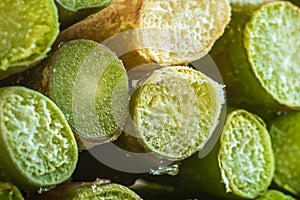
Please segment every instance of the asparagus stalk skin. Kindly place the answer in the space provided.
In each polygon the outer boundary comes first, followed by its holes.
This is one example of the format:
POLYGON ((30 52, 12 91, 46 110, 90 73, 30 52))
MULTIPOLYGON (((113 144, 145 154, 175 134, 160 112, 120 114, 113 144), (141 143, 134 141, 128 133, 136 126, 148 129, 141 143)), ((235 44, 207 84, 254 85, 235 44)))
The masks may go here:
POLYGON ((166 2, 155 0, 115 0, 110 6, 102 10, 93 16, 74 25, 65 30, 61 33, 58 41, 65 41, 82 38, 103 42, 118 34, 129 34, 129 38, 123 46, 124 49, 127 46, 132 46, 132 51, 137 52, 139 56, 135 55, 137 57, 143 58, 145 62, 154 61, 164 65, 175 65, 189 62, 198 59, 207 54, 215 42, 222 34, 230 19, 230 6, 228 0, 214 1, 202 1, 196 0, 180 2, 174 0, 166 2), (222 14, 218 15, 221 8, 222 14), (204 13, 210 13, 206 16, 204 13), (203 29, 198 28, 203 26, 203 29), (189 32, 194 34, 187 34, 189 32))
POLYGON ((24 200, 24 199, 21 193, 17 187, 10 183, 8 183, 0 182, 0 199, 7 200, 24 200))
POLYGON ((299 197, 300 195, 300 172, 299 168, 300 164, 299 159, 297 159, 300 155, 299 131, 300 129, 299 123, 300 115, 299 111, 293 111, 295 112, 290 112, 284 115, 280 116, 271 123, 270 128, 270 133, 272 141, 272 146, 274 151, 275 161, 275 168, 274 181, 279 188, 287 191, 299 197))
POLYGON ((45 200, 43 199, 52 200, 62 199, 67 200, 76 200, 99 199, 111 199, 138 200, 142 200, 139 196, 131 190, 126 187, 119 184, 111 183, 107 180, 98 179, 94 182, 77 182, 67 183, 60 185, 53 189, 47 192, 40 193, 33 193, 28 195, 28 200, 45 200))
MULTIPOLYGON (((300 103, 297 99, 298 84, 294 84, 298 76, 294 71, 297 65, 298 59, 294 56, 287 56, 293 51, 298 52, 298 37, 294 33, 293 29, 299 29, 300 10, 295 6, 288 2, 278 1, 253 1, 232 1, 232 19, 225 33, 211 53, 220 70, 225 83, 229 100, 236 105, 246 108, 253 112, 264 115, 269 114, 271 115, 278 110, 296 109, 300 103)), ((292 55, 300 55, 298 53, 292 55)))
POLYGON ((80 21, 89 16, 96 13, 105 8, 111 4, 112 0, 95 0, 97 1, 90 0, 86 0, 78 2, 74 1, 73 1, 56 0, 56 3, 58 10, 60 25, 60 29, 63 30, 73 24, 80 21))
POLYGON ((13 86, 15 87, 6 87, 0 89, 1 128, 0 133, 0 162, 2 178, 13 183, 21 189, 28 190, 33 190, 41 187, 45 188, 54 186, 69 179, 75 169, 78 157, 78 151, 76 141, 70 127, 58 107, 49 99, 43 95, 35 91, 22 87, 13 86))
POLYGON ((53 0, 47 0, 43 1, 33 0, 24 1, 20 0, 11 1, 7 0, 2 0, 0 6, 1 12, 0 16, 1 20, 0 27, 0 35, 1 39, 0 48, 0 79, 4 78, 8 76, 25 70, 32 66, 44 58, 51 48, 51 46, 58 35, 59 27, 57 9, 53 0))

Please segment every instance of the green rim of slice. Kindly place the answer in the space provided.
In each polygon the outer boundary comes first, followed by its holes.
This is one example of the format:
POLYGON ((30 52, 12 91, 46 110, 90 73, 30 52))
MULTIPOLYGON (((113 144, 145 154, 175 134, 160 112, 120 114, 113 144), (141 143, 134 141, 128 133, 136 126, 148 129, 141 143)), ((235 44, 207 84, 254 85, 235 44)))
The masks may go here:
POLYGON ((17 187, 10 183, 1 183, 0 181, 0 199, 7 200, 24 200, 24 199, 21 193, 17 187))
POLYGON ((25 1, 21 0, 16 0, 12 1, 8 0, 1 0, 0 7, 1 12, 0 16, 1 20, 0 25, 0 36, 1 40, 0 45, 0 69, 4 71, 11 67, 14 68, 23 66, 25 67, 33 64, 45 57, 46 54, 50 49, 59 32, 59 26, 57 9, 53 0, 29 0, 25 1))
POLYGON ((84 139, 88 139, 92 141, 109 141, 113 140, 127 117, 128 103, 128 79, 126 71, 122 63, 114 53, 105 46, 90 40, 76 40, 63 44, 56 52, 52 58, 49 65, 50 82, 49 83, 49 95, 62 111, 65 115, 69 123, 75 132, 84 139))
POLYGON ((258 10, 254 12, 250 20, 246 25, 244 32, 244 43, 250 64, 255 75, 264 89, 278 102, 289 107, 300 107, 300 83, 299 79, 300 73, 299 67, 300 63, 300 36, 299 32, 300 22, 300 9, 289 2, 283 1, 277 1, 264 4, 258 10))
POLYGON ((111 0, 77 0, 73 1, 67 0, 56 0, 57 3, 67 10, 72 11, 77 11, 81 9, 93 8, 98 7, 104 7, 108 5, 113 1, 111 0))
POLYGON ((136 127, 139 140, 146 149, 173 160, 180 160, 188 157, 197 151, 203 148, 206 143, 213 133, 218 121, 224 99, 223 86, 214 81, 200 72, 184 66, 177 66, 175 67, 165 67, 154 71, 152 74, 136 92, 132 99, 132 117, 136 127))
POLYGON ((62 113, 52 101, 43 95, 35 91, 21 87, 8 87, 0 89, 0 98, 1 96, 0 108, 1 112, 0 119, 1 126, 0 131, 0 164, 3 168, 4 172, 8 179, 22 189, 32 190, 41 187, 46 187, 55 185, 69 179, 75 168, 77 163, 78 151, 76 141, 70 128, 62 113))
POLYGON ((227 117, 220 139, 220 147, 218 155, 218 161, 221 172, 222 182, 225 184, 226 192, 235 194, 241 197, 248 198, 254 198, 267 190, 272 180, 274 172, 274 157, 271 144, 271 140, 268 132, 266 126, 260 118, 244 110, 237 110, 230 113, 227 117))
POLYGON ((287 195, 282 192, 277 190, 272 189, 270 190, 269 190, 262 195, 257 198, 257 200, 296 200, 296 199, 289 195, 287 195))
POLYGON ((275 167, 274 182, 279 186, 292 193, 296 195, 300 195, 300 160, 297 158, 300 157, 300 123, 299 125, 300 117, 300 112, 293 112, 286 115, 280 117, 273 121, 270 128, 270 132, 275 158, 275 167))

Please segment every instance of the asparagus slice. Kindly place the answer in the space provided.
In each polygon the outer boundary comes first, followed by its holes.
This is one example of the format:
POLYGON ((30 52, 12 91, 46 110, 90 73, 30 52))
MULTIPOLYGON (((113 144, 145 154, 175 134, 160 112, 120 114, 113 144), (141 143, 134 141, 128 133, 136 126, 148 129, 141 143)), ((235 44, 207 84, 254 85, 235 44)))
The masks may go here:
POLYGON ((266 112, 271 112, 285 107, 294 108, 300 106, 299 95, 299 72, 298 68, 300 51, 299 46, 300 44, 297 36, 300 25, 300 9, 289 2, 281 1, 270 2, 262 4, 250 4, 250 0, 248 4, 238 1, 237 5, 234 0, 232 4, 233 10, 232 21, 222 40, 212 52, 214 59, 223 75, 224 81, 227 86, 228 97, 237 104, 244 107, 246 106, 253 111, 266 112))
POLYGON ((64 29, 73 24, 80 21, 90 15, 100 11, 101 10, 108 6, 113 1, 111 0, 78 0, 74 1, 64 0, 56 0, 58 9, 60 25, 60 29, 64 29))
MULTIPOLYGON (((198 59, 207 54, 215 42, 222 34, 230 19, 230 9, 229 0, 220 0, 216 1, 206 0, 200 0, 180 1, 172 0, 168 1, 148 0, 115 0, 110 6, 91 17, 78 23, 62 32, 59 41, 83 38, 102 42, 118 34, 125 34, 127 39, 123 42, 122 47, 131 46, 131 50, 136 52, 147 60, 153 60, 161 64, 173 65, 177 64, 186 63, 198 59)), ((121 46, 118 42, 117 46, 121 46)))
POLYGON ((99 199, 111 199, 134 200, 141 200, 141 198, 135 193, 126 187, 118 184, 110 183, 108 181, 99 179, 94 182, 78 182, 68 183, 60 185, 53 189, 47 192, 44 192, 40 194, 36 193, 29 195, 28 200, 45 200, 43 199, 52 200, 62 199, 67 200, 76 200, 99 199))
POLYGON ((183 161, 178 175, 173 177, 166 177, 163 181, 173 185, 178 193, 188 198, 200 196, 204 194, 212 195, 224 199, 241 199, 246 198, 253 199, 267 190, 272 181, 274 170, 274 159, 270 137, 265 125, 260 118, 244 110, 240 109, 228 112, 227 118, 219 142, 207 156, 201 159, 195 154, 190 158, 183 161))
POLYGON ((134 123, 136 131, 135 136, 132 132, 131 134, 138 138, 139 143, 148 151, 156 153, 161 156, 171 160, 181 160, 190 156, 197 151, 203 149, 206 143, 212 135, 218 122, 224 100, 223 86, 214 81, 200 72, 184 66, 178 66, 174 67, 164 67, 153 72, 142 85, 133 95, 130 104, 132 119, 134 123))
POLYGON ((271 124, 270 131, 275 158, 275 167, 274 182, 280 187, 296 195, 300 196, 300 169, 299 171, 300 162, 298 158, 300 155, 300 142, 299 132, 300 128, 299 124, 300 114, 299 112, 292 112, 282 116, 278 118, 271 124))
POLYGON ((296 199, 289 195, 287 195, 283 193, 280 191, 275 190, 271 189, 272 190, 269 190, 262 195, 257 198, 257 200, 272 200, 276 199, 281 200, 296 200, 296 199))
POLYGON ((67 120, 76 134, 80 149, 87 149, 97 144, 109 142, 115 140, 121 133, 121 127, 127 117, 128 105, 128 79, 126 71, 121 62, 115 54, 105 46, 89 40, 74 40, 61 45, 49 60, 25 74, 21 82, 47 95, 55 102, 65 115, 67 120))
POLYGON ((41 1, 37 0, 29 0, 25 1, 21 0, 16 0, 12 1, 8 0, 2 0, 0 4, 0 9, 1 11, 0 16, 1 20, 0 25, 0 36, 1 40, 0 45, 0 78, 3 78, 7 76, 24 70, 31 66, 43 58, 50 49, 59 32, 59 27, 57 9, 53 1, 54 0, 45 0, 41 1))
POLYGON ((0 158, 1 173, 3 173, 5 178, 12 182, 21 189, 32 190, 41 187, 50 187, 69 179, 75 168, 77 161, 78 154, 77 145, 73 134, 63 115, 56 105, 46 97, 35 91, 22 87, 15 86, 2 88, 0 90, 1 129, 0 130, 0 158))
POLYGON ((24 199, 21 193, 17 187, 10 183, 1 183, 0 181, 0 199, 7 200, 24 200, 24 199))

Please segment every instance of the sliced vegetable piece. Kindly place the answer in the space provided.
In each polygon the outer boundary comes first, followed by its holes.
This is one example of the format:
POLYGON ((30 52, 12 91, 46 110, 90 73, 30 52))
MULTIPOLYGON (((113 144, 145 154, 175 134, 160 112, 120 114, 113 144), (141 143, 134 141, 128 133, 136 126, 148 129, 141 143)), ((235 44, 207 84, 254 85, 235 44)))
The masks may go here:
POLYGON ((274 121, 272 123, 270 127, 270 131, 275 158, 275 168, 274 181, 277 185, 286 190, 296 195, 300 195, 300 161, 298 158, 300 155, 300 136, 299 134, 300 126, 299 122, 300 118, 300 112, 293 112, 279 117, 274 121))
POLYGON ((94 182, 76 182, 68 183, 60 185, 53 189, 47 192, 44 192, 40 194, 36 193, 29 195, 28 200, 45 200, 43 199, 52 200, 60 199, 69 200, 76 200, 99 199, 111 199, 134 200, 141 200, 141 198, 135 193, 126 187, 115 183, 110 183, 106 180, 101 180, 99 179, 94 182))
MULTIPOLYGON (((123 41, 123 48, 130 46, 132 47, 131 51, 136 51, 147 60, 153 60, 161 64, 168 65, 187 63, 200 58, 207 54, 217 39, 223 34, 225 27, 229 22, 230 18, 230 9, 229 0, 189 0, 191 1, 179 0, 162 1, 156 0, 142 0, 138 1, 124 0, 115 0, 110 6, 91 17, 78 23, 62 32, 59 41, 64 41, 81 38, 89 39, 102 42, 118 34, 125 34, 127 39, 123 41)), ((119 47, 119 42, 116 46, 119 47)))
POLYGON ((9 0, 1 0, 0 7, 1 12, 0 15, 0 36, 1 40, 0 45, 0 78, 3 78, 17 72, 23 71, 37 62, 44 58, 50 49, 59 32, 59 27, 57 9, 53 0, 45 0, 41 1, 37 0, 26 0, 28 1, 18 0, 11 1, 9 0))
POLYGON ((299 58, 300 52, 298 36, 300 25, 300 9, 289 2, 285 1, 275 1, 251 6, 232 3, 233 7, 233 11, 232 21, 227 32, 222 41, 224 49, 220 50, 220 44, 212 53, 214 59, 217 63, 227 86, 228 97, 233 101, 252 110, 258 111, 262 113, 276 111, 279 109, 296 108, 300 106, 300 101, 299 72, 299 58))
POLYGON ((10 183, 1 183, 0 181, 0 199, 7 200, 24 200, 24 199, 21 193, 17 187, 10 183))
POLYGON ((212 135, 219 121, 222 105, 225 103, 224 96, 223 86, 219 84, 200 72, 191 68, 183 66, 176 66, 174 67, 165 67, 154 71, 151 75, 135 93, 132 97, 130 104, 132 119, 136 128, 136 136, 138 140, 148 151, 156 153, 171 160, 181 160, 190 156, 197 151, 204 148, 205 144, 212 135))
POLYGON ((50 187, 56 185, 69 179, 75 169, 77 161, 78 153, 76 141, 70 128, 62 113, 53 102, 43 95, 35 91, 22 87, 6 87, 0 89, 0 107, 1 113, 0 117, 1 121, 0 138, 0 162, 1 170, 8 180, 13 183, 21 189, 31 190, 43 187, 50 187))

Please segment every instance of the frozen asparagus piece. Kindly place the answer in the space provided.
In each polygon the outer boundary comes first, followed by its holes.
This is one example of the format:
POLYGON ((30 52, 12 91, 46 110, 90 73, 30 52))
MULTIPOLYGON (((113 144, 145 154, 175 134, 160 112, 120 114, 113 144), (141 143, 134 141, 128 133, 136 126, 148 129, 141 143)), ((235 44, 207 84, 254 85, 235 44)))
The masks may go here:
POLYGON ((141 198, 135 193, 126 187, 118 184, 110 183, 106 180, 101 180, 99 179, 94 182, 78 182, 68 183, 60 185, 53 189, 47 192, 44 192, 40 194, 34 193, 28 196, 28 200, 45 200, 43 199, 52 200, 62 199, 67 200, 76 200, 99 199, 111 199, 134 200, 141 200, 141 198))
POLYGON ((55 104, 43 95, 35 91, 22 87, 15 86, 2 88, 0 90, 1 129, 0 130, 0 158, 1 173, 3 173, 5 178, 12 182, 21 189, 31 190, 43 187, 50 187, 69 179, 76 166, 78 154, 76 141, 73 134, 62 113, 55 104))
POLYGON ((12 1, 8 0, 1 0, 0 7, 1 12, 0 15, 1 20, 0 25, 0 36, 1 40, 0 45, 0 78, 3 78, 12 74, 22 71, 31 66, 43 58, 44 58, 57 36, 59 31, 59 27, 57 9, 53 0, 29 0, 25 1, 21 0, 16 0, 12 1))
MULTIPOLYGON (((91 17, 72 26, 61 33, 59 41, 64 41, 81 38, 89 39, 102 42, 118 34, 125 34, 127 39, 123 41, 122 48, 130 48, 131 52, 136 50, 147 60, 153 60, 161 64, 172 65, 186 63, 200 58, 207 54, 217 39, 223 34, 225 27, 229 22, 230 18, 230 9, 229 0, 200 0, 180 1, 172 0, 168 1, 152 0, 115 0, 110 6, 91 17)), ((120 42, 115 45, 120 46, 120 42)))
POLYGON ((128 79, 126 71, 118 57, 108 48, 96 42, 88 40, 75 40, 62 45, 46 63, 26 74, 23 82, 48 96, 55 102, 65 115, 67 120, 76 134, 81 149, 89 148, 96 144, 108 142, 115 140, 121 134, 121 127, 127 117, 128 105, 128 79))
POLYGON ((111 0, 77 0, 73 1, 67 0, 56 0, 58 9, 60 25, 60 29, 64 29, 73 24, 87 17, 92 14, 98 12, 108 6, 113 1, 111 0))
POLYGON ((10 183, 1 183, 0 181, 0 199, 7 200, 24 200, 24 199, 21 193, 17 187, 10 183))
POLYGON ((208 77, 200 72, 191 68, 183 66, 176 66, 174 67, 164 67, 153 72, 133 95, 130 101, 130 111, 136 130, 136 135, 134 135, 146 150, 157 154, 171 160, 181 160, 190 156, 197 151, 203 149, 206 143, 213 133, 219 121, 222 105, 225 104, 223 86, 208 77))
POLYGON ((224 81, 227 86, 228 97, 240 105, 247 105, 248 109, 254 110, 273 111, 285 107, 294 108, 300 106, 300 87, 298 83, 299 71, 298 69, 300 52, 298 36, 300 24, 300 9, 289 2, 285 1, 280 1, 268 2, 261 4, 242 3, 242 1, 232 2, 233 11, 232 20, 226 32, 217 47, 212 51, 212 55, 223 75, 224 81))
POLYGON ((271 189, 272 190, 269 190, 262 195, 257 198, 257 200, 278 200, 276 199, 281 200, 296 200, 296 199, 289 195, 287 195, 283 193, 280 191, 275 190, 271 189))
POLYGON ((255 198, 267 190, 272 180, 274 172, 274 159, 270 137, 265 125, 260 118, 244 110, 240 109, 228 112, 227 118, 219 142, 207 156, 200 159, 196 153, 190 158, 183 161, 178 175, 173 177, 166 177, 167 179, 163 181, 173 185, 176 191, 183 195, 192 196, 199 196, 203 194, 209 194, 218 197, 230 199, 255 198))
POLYGON ((279 117, 271 124, 270 131, 274 153, 275 159, 275 168, 274 181, 277 185, 286 190, 296 195, 300 195, 300 161, 298 158, 300 155, 300 136, 299 134, 300 126, 299 122, 300 118, 300 112, 293 112, 279 117))

